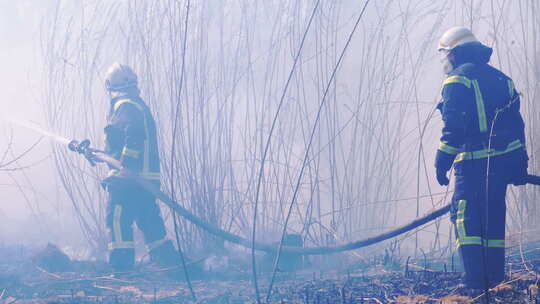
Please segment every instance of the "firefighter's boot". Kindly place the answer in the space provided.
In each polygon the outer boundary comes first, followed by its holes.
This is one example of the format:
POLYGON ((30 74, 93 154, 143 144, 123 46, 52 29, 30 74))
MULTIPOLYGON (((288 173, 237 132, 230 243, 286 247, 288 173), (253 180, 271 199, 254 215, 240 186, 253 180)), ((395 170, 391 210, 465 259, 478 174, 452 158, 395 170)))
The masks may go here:
POLYGON ((161 266, 170 267, 182 265, 178 251, 175 248, 169 239, 159 246, 150 250, 150 258, 152 262, 157 264, 161 266))
POLYGON ((134 249, 130 248, 123 248, 121 249, 115 249, 111 251, 109 257, 109 263, 116 272, 123 272, 132 270, 134 266, 134 262, 135 254, 134 249))
POLYGON ((150 258, 151 262, 159 266, 164 267, 168 269, 166 273, 168 277, 174 280, 184 280, 184 271, 182 267, 181 258, 179 252, 175 248, 170 240, 167 240, 159 246, 154 248, 150 250, 150 258))

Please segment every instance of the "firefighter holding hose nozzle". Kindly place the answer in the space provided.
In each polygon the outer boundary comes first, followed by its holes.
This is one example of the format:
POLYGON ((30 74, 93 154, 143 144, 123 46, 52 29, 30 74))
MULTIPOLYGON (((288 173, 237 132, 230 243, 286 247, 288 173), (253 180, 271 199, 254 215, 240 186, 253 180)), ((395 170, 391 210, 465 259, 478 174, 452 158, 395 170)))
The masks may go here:
POLYGON ((108 193, 107 224, 111 234, 111 241, 108 246, 110 251, 109 258, 110 265, 117 271, 124 271, 132 269, 134 265, 135 251, 132 224, 136 223, 138 228, 143 232, 151 261, 161 266, 174 266, 179 264, 179 254, 174 247, 171 241, 167 239, 165 227, 155 196, 146 190, 130 178, 135 175, 154 184, 159 188, 160 180, 160 164, 155 122, 149 109, 140 96, 137 76, 129 66, 115 63, 107 70, 106 81, 106 87, 110 97, 110 108, 107 119, 108 123, 104 130, 106 145, 104 152, 121 162, 122 170, 111 167, 108 176, 102 181, 108 193))
POLYGON ((442 100, 438 106, 444 123, 442 135, 436 157, 436 174, 439 185, 448 185, 447 173, 453 165, 455 173, 455 191, 452 199, 451 212, 451 219, 455 226, 456 237, 465 272, 464 283, 467 288, 476 289, 484 289, 493 287, 504 280, 505 252, 505 240, 506 192, 508 184, 521 185, 527 183, 528 158, 525 143, 524 124, 520 111, 520 98, 512 80, 502 72, 488 64, 493 50, 479 42, 470 30, 464 27, 453 27, 446 31, 440 39, 438 51, 443 55, 445 78, 442 91, 442 100))

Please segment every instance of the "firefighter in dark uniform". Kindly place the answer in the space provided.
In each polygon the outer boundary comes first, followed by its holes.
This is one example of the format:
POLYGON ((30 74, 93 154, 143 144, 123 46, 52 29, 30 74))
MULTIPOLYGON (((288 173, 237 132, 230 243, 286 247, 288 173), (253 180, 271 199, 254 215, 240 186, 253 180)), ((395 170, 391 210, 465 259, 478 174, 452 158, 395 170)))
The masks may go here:
POLYGON ((167 239, 164 223, 154 196, 128 178, 135 174, 154 183, 159 187, 160 179, 160 165, 155 122, 148 107, 139 95, 137 76, 129 66, 115 63, 108 70, 106 80, 106 86, 111 98, 108 123, 104 130, 106 137, 106 145, 105 152, 121 162, 123 169, 119 170, 111 168, 104 184, 108 192, 107 225, 111 233, 109 263, 116 271, 125 271, 133 268, 135 255, 132 225, 134 221, 143 233, 151 261, 164 266, 172 266, 178 263, 178 254, 171 241, 167 239))
POLYGON ((466 287, 474 289, 491 288, 504 280, 505 250, 505 224, 506 208, 505 197, 508 184, 521 185, 525 184, 528 157, 525 147, 524 122, 520 113, 520 99, 513 82, 508 76, 488 64, 492 53, 492 49, 480 43, 468 28, 454 27, 444 33, 439 42, 439 51, 444 55, 446 80, 443 85, 442 100, 438 106, 444 123, 439 147, 436 157, 436 173, 439 184, 448 185, 447 173, 454 164, 455 175, 455 190, 452 200, 451 219, 455 226, 457 243, 465 271, 464 282, 466 287))

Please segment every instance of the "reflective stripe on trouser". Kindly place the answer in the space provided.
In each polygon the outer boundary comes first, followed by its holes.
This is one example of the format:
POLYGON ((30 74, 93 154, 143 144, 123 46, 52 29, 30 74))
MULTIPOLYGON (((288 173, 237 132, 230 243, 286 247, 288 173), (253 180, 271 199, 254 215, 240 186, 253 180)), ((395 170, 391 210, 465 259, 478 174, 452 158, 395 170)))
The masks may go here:
POLYGON ((125 211, 122 205, 118 204, 109 204, 108 209, 107 222, 111 235, 111 242, 107 245, 110 251, 109 258, 109 262, 116 271, 128 271, 134 266, 134 247, 133 236, 128 216, 124 211, 125 211))
POLYGON ((120 249, 125 249, 134 248, 133 236, 132 231, 130 226, 126 227, 126 220, 122 218, 122 213, 123 209, 122 205, 116 204, 113 209, 111 236, 112 241, 108 245, 109 250, 120 249))
POLYGON ((485 173, 485 167, 476 159, 477 165, 473 170, 468 170, 465 175, 457 175, 452 207, 452 219, 455 225, 456 239, 465 272, 465 283, 472 288, 483 288, 487 275, 488 284, 492 286, 504 280, 504 259, 505 219, 506 212, 505 197, 507 185, 503 174, 494 174, 489 176, 489 188, 486 193, 486 178, 482 171, 485 173))
POLYGON ((121 252, 129 252, 125 258, 130 261, 119 261, 119 263, 133 263, 133 258, 131 253, 134 252, 133 231, 132 225, 135 222, 144 235, 144 238, 147 244, 152 244, 159 247, 159 242, 165 239, 166 233, 164 223, 161 217, 159 208, 156 203, 153 195, 143 189, 135 183, 123 182, 116 182, 108 185, 109 199, 107 219, 107 225, 110 230, 112 242, 109 247, 111 250, 110 261, 111 265, 115 266, 112 257, 117 255, 121 252))

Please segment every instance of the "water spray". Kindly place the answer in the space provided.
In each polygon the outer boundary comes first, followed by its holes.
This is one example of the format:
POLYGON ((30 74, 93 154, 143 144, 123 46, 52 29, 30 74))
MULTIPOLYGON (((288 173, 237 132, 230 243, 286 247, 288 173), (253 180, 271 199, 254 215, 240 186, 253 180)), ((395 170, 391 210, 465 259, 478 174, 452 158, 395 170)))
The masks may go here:
POLYGON ((117 168, 121 167, 120 163, 100 150, 91 148, 91 142, 88 138, 81 141, 70 139, 46 130, 34 123, 20 119, 9 118, 5 116, 0 116, 3 120, 16 125, 36 132, 64 146, 67 146, 69 150, 83 155, 93 167, 99 162, 106 162, 117 168))
POLYGON ((65 145, 70 145, 68 144, 72 141, 71 140, 67 138, 51 132, 47 131, 36 124, 26 121, 18 119, 10 118, 9 118, 5 116, 1 116, 2 119, 6 120, 6 121, 25 128, 36 132, 46 137, 51 139, 60 144, 65 145))

